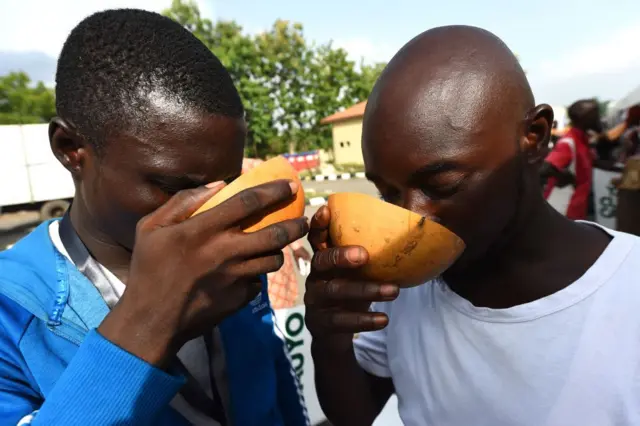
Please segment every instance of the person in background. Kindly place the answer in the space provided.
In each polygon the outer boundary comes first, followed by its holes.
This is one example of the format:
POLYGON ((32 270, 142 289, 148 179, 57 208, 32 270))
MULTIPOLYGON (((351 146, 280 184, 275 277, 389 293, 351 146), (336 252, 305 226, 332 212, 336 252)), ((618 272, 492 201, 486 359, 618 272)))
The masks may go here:
MULTIPOLYGON (((284 261, 283 266, 277 271, 267 274, 269 298, 273 309, 283 309, 290 308, 296 305, 299 295, 299 287, 297 275, 295 269, 299 267, 298 260, 310 261, 311 255, 300 240, 292 243, 283 250, 284 261)), ((251 158, 245 158, 243 161, 242 174, 262 163, 263 160, 251 158)))
POLYGON ((563 134, 564 134, 563 129, 558 129, 558 124, 557 120, 554 120, 552 125, 550 143, 549 145, 551 149, 552 148, 563 134))
POLYGON ((627 112, 625 122, 625 131, 622 137, 622 149, 620 153, 619 160, 621 163, 625 163, 627 159, 640 153, 640 105, 634 105, 627 112))
POLYGON ((592 181, 593 155, 590 148, 589 132, 601 133, 602 127, 598 104, 594 99, 578 100, 570 106, 567 111, 572 127, 558 140, 553 149, 546 157, 540 170, 540 176, 545 183, 544 192, 544 197, 570 219, 579 220, 586 220, 588 213, 592 181))
POLYGON ((214 54, 191 33, 170 18, 142 10, 124 9, 100 12, 87 17, 72 30, 61 51, 56 71, 56 117, 49 126, 51 151, 72 176, 76 191, 70 210, 61 220, 47 221, 0 256, 0 424, 46 426, 181 425, 224 426, 229 425, 306 426, 308 422, 304 399, 285 344, 275 331, 265 275, 282 267, 282 248, 304 236, 309 227, 305 218, 284 221, 254 233, 242 233, 239 223, 295 196, 300 184, 281 180, 245 190, 212 209, 191 217, 211 196, 241 174, 246 131, 243 104, 228 72, 214 54))

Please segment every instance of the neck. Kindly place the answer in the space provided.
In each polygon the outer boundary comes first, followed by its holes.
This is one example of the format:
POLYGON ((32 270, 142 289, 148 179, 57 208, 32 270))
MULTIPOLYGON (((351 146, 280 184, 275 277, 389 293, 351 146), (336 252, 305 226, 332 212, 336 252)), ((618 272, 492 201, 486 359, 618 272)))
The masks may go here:
POLYGON ((119 278, 122 282, 126 283, 131 259, 131 251, 119 244, 111 237, 106 232, 102 231, 100 226, 94 221, 81 200, 77 202, 73 202, 70 211, 70 218, 74 229, 85 246, 93 258, 119 278))
POLYGON ((451 275, 445 274, 445 278, 451 289, 475 305, 497 309, 511 307, 543 298, 566 287, 579 278, 598 258, 608 243, 609 237, 597 229, 568 220, 558 213, 546 203, 538 199, 522 210, 522 214, 517 217, 503 241, 481 259, 475 262, 463 271, 457 271, 451 275))

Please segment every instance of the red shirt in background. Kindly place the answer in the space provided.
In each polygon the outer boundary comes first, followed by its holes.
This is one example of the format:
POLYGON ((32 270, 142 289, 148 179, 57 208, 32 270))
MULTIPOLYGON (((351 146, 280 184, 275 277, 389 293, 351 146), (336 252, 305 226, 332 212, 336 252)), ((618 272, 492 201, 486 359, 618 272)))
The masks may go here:
MULTIPOLYGON (((589 147, 589 140, 587 134, 582 130, 575 128, 571 128, 556 144, 556 145, 544 160, 560 170, 567 170, 573 159, 573 152, 567 140, 571 138, 574 142, 575 152, 575 174, 576 184, 575 191, 571 199, 568 207, 566 216, 571 219, 576 220, 583 220, 587 218, 589 196, 592 184, 593 155, 589 147)), ((548 198, 556 184, 556 179, 552 177, 548 181, 544 193, 544 197, 548 198)))

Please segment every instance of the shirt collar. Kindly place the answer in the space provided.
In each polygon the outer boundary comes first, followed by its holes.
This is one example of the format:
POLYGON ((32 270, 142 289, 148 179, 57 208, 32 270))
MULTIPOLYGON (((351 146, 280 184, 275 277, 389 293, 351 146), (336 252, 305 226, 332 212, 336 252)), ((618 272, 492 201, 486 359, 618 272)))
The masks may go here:
POLYGON ((571 138, 575 141, 581 143, 585 145, 589 145, 589 138, 586 132, 580 129, 573 127, 567 132, 566 136, 571 138))

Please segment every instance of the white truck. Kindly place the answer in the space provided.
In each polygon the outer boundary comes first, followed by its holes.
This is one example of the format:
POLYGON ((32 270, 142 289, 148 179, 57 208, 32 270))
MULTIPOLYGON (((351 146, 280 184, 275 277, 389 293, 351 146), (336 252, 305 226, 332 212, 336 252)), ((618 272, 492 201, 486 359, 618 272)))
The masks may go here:
POLYGON ((60 216, 66 211, 74 194, 74 184, 69 172, 62 166, 54 156, 50 148, 48 136, 48 124, 36 124, 32 125, 0 125, 0 211, 4 213, 28 210, 39 211, 42 220, 60 216))

